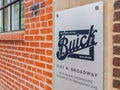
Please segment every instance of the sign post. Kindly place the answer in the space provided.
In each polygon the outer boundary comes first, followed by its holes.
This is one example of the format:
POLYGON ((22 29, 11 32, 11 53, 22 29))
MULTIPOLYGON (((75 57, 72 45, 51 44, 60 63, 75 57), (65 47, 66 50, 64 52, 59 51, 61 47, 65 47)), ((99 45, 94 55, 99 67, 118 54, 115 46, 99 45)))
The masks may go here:
POLYGON ((95 3, 70 9, 58 12, 55 13, 55 38, 54 45, 55 49, 54 54, 54 72, 55 70, 54 77, 54 90, 103 90, 103 2, 101 1, 96 3, 95 3))

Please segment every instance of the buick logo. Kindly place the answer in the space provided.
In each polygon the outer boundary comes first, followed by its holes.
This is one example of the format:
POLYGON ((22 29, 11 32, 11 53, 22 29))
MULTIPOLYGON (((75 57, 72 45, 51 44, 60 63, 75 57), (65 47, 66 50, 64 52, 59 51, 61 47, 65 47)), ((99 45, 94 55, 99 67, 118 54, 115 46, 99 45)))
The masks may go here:
POLYGON ((59 50, 56 53, 56 55, 59 60, 63 60, 67 58, 65 57, 80 59, 94 61, 94 46, 98 43, 95 40, 95 36, 97 32, 97 29, 94 29, 94 25, 93 25, 89 28, 91 29, 80 30, 60 31, 59 33, 59 37, 58 46, 59 50), (89 48, 87 49, 89 49, 89 53, 87 54, 82 54, 76 53, 79 51, 85 49, 89 48))

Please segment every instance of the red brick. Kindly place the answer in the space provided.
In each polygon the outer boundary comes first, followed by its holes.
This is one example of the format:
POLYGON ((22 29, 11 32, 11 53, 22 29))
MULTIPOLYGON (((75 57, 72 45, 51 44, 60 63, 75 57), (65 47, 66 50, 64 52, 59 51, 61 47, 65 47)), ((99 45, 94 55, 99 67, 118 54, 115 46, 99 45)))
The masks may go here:
POLYGON ((46 83, 50 84, 51 86, 52 84, 52 80, 51 80, 47 78, 46 79, 46 83))
POLYGON ((26 52, 34 52, 34 49, 32 48, 26 48, 26 52))
POLYGON ((41 69, 37 69, 37 72, 40 74, 42 74, 43 71, 41 69))
MULTIPOLYGON (((31 28, 34 29, 35 28, 35 24, 31 24, 31 28)), ((38 31, 38 30, 37 29, 37 31, 38 31)))
POLYGON ((25 36, 25 40, 33 40, 33 36, 25 36))
MULTIPOLYGON (((21 52, 17 52, 16 50, 15 54, 19 56, 21 55, 21 52)), ((11 54, 13 54, 12 52, 11 54)))
POLYGON ((119 21, 120 19, 120 11, 116 12, 114 12, 114 21, 119 21))
POLYGON ((44 82, 45 80, 46 79, 42 76, 35 74, 35 78, 44 82))
MULTIPOLYGON (((33 79, 33 83, 38 86, 39 85, 39 81, 33 79)), ((36 90, 36 89, 35 88, 35 90, 36 90)))
POLYGON ((36 28, 40 28, 41 27, 41 23, 36 23, 36 28))
POLYGON ((35 62, 35 65, 39 67, 45 68, 45 64, 40 62, 35 62))
POLYGON ((114 68, 113 71, 113 76, 116 77, 120 78, 120 69, 114 68))
POLYGON ((35 18, 31 18, 30 21, 31 22, 37 22, 35 23, 39 22, 39 17, 33 17, 35 18))
POLYGON ((46 4, 48 5, 52 4, 53 0, 47 0, 46 4))
POLYGON ((47 16, 46 14, 46 20, 52 19, 52 14, 48 14, 47 16))
POLYGON ((30 12, 30 10, 31 9, 27 8, 25 10, 26 13, 30 12))
POLYGON ((53 35, 47 35, 46 38, 46 40, 53 40, 53 35))
POLYGON ((29 46, 31 44, 28 42, 24 42, 24 46, 29 46))
POLYGON ((47 22, 42 22, 42 27, 47 27, 47 22))
POLYGON ((35 90, 41 90, 39 88, 35 87, 35 90))
POLYGON ((52 50, 47 50, 46 53, 48 55, 52 55, 53 51, 52 53, 52 50))
POLYGON ((39 30, 32 30, 31 29, 30 34, 39 34, 39 30))
POLYGON ((29 53, 22 53, 22 56, 28 58, 29 58, 29 53))
POLYGON ((35 36, 35 40, 45 40, 45 36, 35 36))
POLYGON ((114 27, 113 31, 116 32, 120 33, 120 24, 114 24, 113 27, 114 27))
POLYGON ((25 25, 26 30, 27 29, 30 29, 30 25, 28 24, 29 25, 25 25))
POLYGON ((39 42, 30 42, 30 46, 33 47, 39 47, 39 42))
POLYGON ((27 75, 23 74, 22 73, 22 78, 26 80, 29 80, 29 77, 27 75))
MULTIPOLYGON (((45 14, 45 9, 41 9, 40 12, 41 15, 44 14, 45 14)), ((43 17, 44 17, 44 16, 40 16, 43 17)), ((43 18, 42 19, 43 21, 43 18)))
POLYGON ((35 87, 31 84, 27 82, 26 81, 26 86, 27 86, 31 89, 33 90, 34 88, 35 87))
POLYGON ((113 38, 113 43, 118 43, 119 45, 120 41, 120 35, 114 35, 113 38))
POLYGON ((23 86, 22 85, 22 89, 25 90, 29 90, 27 87, 23 86))
POLYGON ((113 81, 113 87, 119 89, 120 89, 120 81, 115 79, 113 81))
POLYGON ((45 84, 44 83, 40 83, 40 87, 45 88, 45 84))
POLYGON ((52 73, 50 72, 44 71, 43 73, 45 76, 52 77, 52 73))
POLYGON ((25 61, 25 59, 21 57, 18 57, 18 61, 23 62, 25 61))
POLYGON ((120 0, 116 0, 118 1, 115 1, 114 5, 114 9, 120 9, 120 0))
POLYGON ((39 3, 43 0, 34 0, 35 3, 39 3))
POLYGON ((26 15, 25 13, 25 16, 27 19, 31 17, 31 13, 27 13, 26 15))
POLYGON ((116 57, 114 57, 113 61, 113 65, 116 66, 120 66, 120 58, 116 57))
POLYGON ((30 19, 26 19, 25 21, 26 25, 28 22, 28 25, 30 21, 28 20, 30 19))
POLYGON ((45 54, 45 50, 43 49, 35 49, 35 53, 40 54, 45 54))
POLYGON ((52 65, 47 64, 46 67, 47 69, 52 70, 53 66, 52 68, 52 65))
POLYGON ((32 59, 37 59, 38 60, 39 59, 39 55, 33 54, 31 54, 30 57, 32 59))
POLYGON ((43 48, 52 48, 52 43, 40 43, 40 46, 43 48))
POLYGON ((40 16, 40 20, 42 21, 46 20, 46 17, 44 16, 40 16))
POLYGON ((52 26, 53 25, 53 21, 48 21, 48 26, 52 26))
POLYGON ((52 33, 52 28, 47 28, 49 29, 41 29, 41 34, 47 34, 52 33))
POLYGON ((52 58, 43 56, 40 56, 40 60, 45 62, 52 63, 52 58))
POLYGON ((34 61, 32 60, 26 59, 26 63, 31 64, 33 65, 34 63, 34 61))
POLYGON ((25 48, 23 47, 18 47, 18 50, 23 51, 25 51, 25 48))
POLYGON ((53 89, 49 86, 45 86, 45 90, 51 90, 53 89))
POLYGON ((41 3, 41 8, 44 8, 46 5, 46 3, 44 2, 41 3))
POLYGON ((118 46, 114 46, 113 49, 113 54, 118 55, 120 55, 120 47, 118 46))
POLYGON ((32 71, 35 72, 36 72, 37 68, 36 70, 36 67, 32 67, 32 71))
POLYGON ((22 72, 23 73, 24 73, 24 69, 20 68, 18 68, 18 71, 22 72))
POLYGON ((29 34, 29 30, 27 30, 26 29, 25 34, 29 34))
POLYGON ((52 6, 48 7, 47 6, 46 11, 47 13, 52 12, 52 6))
POLYGON ((32 0, 27 2, 26 1, 25 7, 27 7, 32 6, 33 2, 32 0))

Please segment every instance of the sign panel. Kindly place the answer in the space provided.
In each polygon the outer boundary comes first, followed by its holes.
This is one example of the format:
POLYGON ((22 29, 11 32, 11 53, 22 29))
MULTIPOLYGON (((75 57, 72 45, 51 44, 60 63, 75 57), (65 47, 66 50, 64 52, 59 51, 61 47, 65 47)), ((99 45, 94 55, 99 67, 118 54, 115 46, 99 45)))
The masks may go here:
POLYGON ((55 70, 54 77, 54 90, 103 90, 103 2, 101 1, 96 3, 95 3, 70 9, 58 12, 55 13, 55 37, 54 46, 55 50, 54 51, 54 72, 55 70))

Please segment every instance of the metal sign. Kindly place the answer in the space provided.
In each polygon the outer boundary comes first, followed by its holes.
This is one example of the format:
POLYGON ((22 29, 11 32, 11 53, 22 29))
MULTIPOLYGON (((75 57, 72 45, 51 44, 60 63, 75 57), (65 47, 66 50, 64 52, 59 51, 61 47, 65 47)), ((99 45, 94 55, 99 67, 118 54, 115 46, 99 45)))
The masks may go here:
POLYGON ((58 12, 55 13, 55 35, 54 48, 55 46, 54 55, 54 72, 55 70, 54 77, 54 90, 103 90, 103 2, 101 1, 96 3, 95 3, 78 7, 62 11, 58 12))

